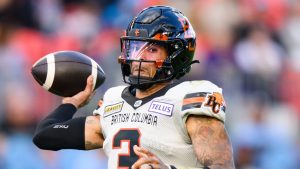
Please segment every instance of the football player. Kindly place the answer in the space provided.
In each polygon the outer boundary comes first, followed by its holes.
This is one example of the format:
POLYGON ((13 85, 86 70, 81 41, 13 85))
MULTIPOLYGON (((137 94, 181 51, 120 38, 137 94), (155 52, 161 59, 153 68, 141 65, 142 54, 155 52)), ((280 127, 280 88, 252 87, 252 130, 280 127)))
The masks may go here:
POLYGON ((222 89, 210 82, 201 80, 176 83, 174 79, 178 79, 190 71, 192 64, 199 62, 193 60, 196 44, 195 32, 187 18, 179 11, 171 7, 163 6, 155 6, 142 10, 130 23, 125 34, 121 39, 121 55, 118 59, 121 67, 124 82, 130 85, 113 87, 107 90, 92 116, 72 118, 77 109, 86 103, 92 95, 93 78, 89 76, 85 90, 72 97, 64 98, 61 105, 39 123, 33 141, 39 148, 49 150, 72 149, 80 149, 85 150, 103 148, 108 158, 108 169, 131 169, 146 168, 153 169, 216 168, 229 169, 234 168, 231 144, 224 125, 225 117, 225 103, 222 93, 222 89))

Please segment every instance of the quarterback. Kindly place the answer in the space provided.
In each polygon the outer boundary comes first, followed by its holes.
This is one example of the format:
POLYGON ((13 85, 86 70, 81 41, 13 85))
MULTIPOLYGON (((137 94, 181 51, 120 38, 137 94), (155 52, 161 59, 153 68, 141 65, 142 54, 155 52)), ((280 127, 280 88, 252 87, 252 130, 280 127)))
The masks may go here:
POLYGON ((131 21, 124 36, 121 37, 121 54, 118 59, 120 64, 124 82, 130 85, 113 87, 107 90, 91 116, 72 118, 77 109, 88 102, 92 95, 93 77, 89 76, 85 90, 71 97, 64 98, 61 105, 39 123, 33 141, 39 148, 48 150, 75 149, 85 150, 102 148, 107 156, 109 169, 136 169, 140 168, 157 169, 177 169, 214 168, 230 169, 234 168, 232 149, 230 141, 224 126, 226 105, 222 93, 222 89, 208 81, 200 80, 179 83, 175 81, 190 71, 192 64, 199 62, 193 60, 196 43, 195 33, 188 19, 179 11, 171 7, 163 6, 153 6, 143 10, 131 21))

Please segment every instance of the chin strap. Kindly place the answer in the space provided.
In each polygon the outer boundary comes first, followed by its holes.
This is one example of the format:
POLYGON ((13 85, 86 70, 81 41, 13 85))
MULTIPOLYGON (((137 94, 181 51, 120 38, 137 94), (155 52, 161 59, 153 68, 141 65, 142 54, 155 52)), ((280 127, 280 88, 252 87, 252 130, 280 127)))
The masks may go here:
POLYGON ((148 78, 144 77, 141 78, 140 76, 129 76, 129 79, 128 79, 130 82, 131 86, 133 86, 133 87, 141 90, 145 90, 149 88, 154 84, 152 80, 152 78, 148 78))

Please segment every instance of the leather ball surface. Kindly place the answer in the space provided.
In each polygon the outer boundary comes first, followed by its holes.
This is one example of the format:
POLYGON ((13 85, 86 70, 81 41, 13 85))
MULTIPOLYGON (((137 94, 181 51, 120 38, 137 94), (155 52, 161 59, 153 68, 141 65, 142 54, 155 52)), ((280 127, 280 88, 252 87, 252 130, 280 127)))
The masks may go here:
POLYGON ((32 67, 31 72, 35 80, 45 89, 54 94, 65 97, 69 97, 74 95, 79 92, 85 89, 87 77, 92 74, 94 78, 94 84, 93 88, 94 90, 100 86, 105 80, 105 74, 101 67, 92 59, 86 55, 79 52, 73 51, 58 51, 47 55, 38 60, 32 67))

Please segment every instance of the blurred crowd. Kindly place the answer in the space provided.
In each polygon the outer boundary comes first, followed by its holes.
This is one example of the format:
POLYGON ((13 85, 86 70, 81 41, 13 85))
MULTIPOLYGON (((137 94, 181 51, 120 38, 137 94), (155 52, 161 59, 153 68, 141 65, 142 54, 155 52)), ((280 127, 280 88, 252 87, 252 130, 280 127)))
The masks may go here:
POLYGON ((0 169, 80 169, 85 168, 92 169, 107 168, 106 159, 102 150, 88 151, 65 150, 54 152, 40 150, 34 146, 31 140, 36 124, 61 102, 61 98, 47 92, 35 82, 30 72, 32 64, 46 54, 60 50, 74 50, 87 54, 99 63, 106 73, 106 81, 97 91, 96 95, 89 105, 78 110, 77 116, 89 115, 96 106, 97 101, 108 88, 123 84, 117 58, 120 53, 119 39, 130 20, 143 8, 153 5, 167 5, 175 7, 182 11, 190 20, 197 34, 197 46, 195 58, 200 60, 200 64, 194 65, 191 72, 181 80, 209 80, 223 88, 227 106, 227 114, 226 125, 233 145, 236 169, 280 169, 284 168, 295 169, 300 168, 300 98, 300 31, 300 0, 171 0, 37 0, 0 0, 0 156, 0 169))

